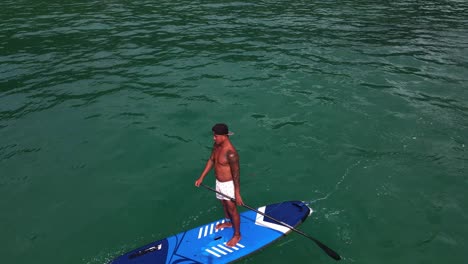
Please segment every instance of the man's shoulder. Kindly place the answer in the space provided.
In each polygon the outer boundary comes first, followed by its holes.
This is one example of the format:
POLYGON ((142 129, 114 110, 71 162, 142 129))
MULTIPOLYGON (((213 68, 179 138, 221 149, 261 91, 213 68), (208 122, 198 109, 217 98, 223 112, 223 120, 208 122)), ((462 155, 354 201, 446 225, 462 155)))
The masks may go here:
POLYGON ((238 152, 237 151, 234 147, 231 147, 226 149, 226 154, 231 157, 235 157, 238 156, 238 152))

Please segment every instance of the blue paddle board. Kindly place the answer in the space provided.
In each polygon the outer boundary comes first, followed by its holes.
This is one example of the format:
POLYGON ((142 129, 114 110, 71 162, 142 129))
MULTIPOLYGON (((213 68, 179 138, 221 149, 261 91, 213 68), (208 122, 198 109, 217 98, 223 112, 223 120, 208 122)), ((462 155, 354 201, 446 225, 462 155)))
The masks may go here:
MULTIPOLYGON (((259 213, 251 210, 240 213, 241 223, 240 227, 242 238, 236 246, 232 247, 227 246, 226 242, 230 240, 233 234, 233 228, 215 229, 216 225, 225 221, 219 220, 175 235, 149 244, 131 251, 117 258, 110 262, 112 264, 150 264, 162 263, 166 264, 181 263, 227 263, 232 262, 248 255, 268 245, 281 237, 291 231, 289 228, 259 213)), ((265 206, 256 209, 260 212, 289 225, 295 227, 302 223, 313 211, 303 201, 289 201, 265 206)))

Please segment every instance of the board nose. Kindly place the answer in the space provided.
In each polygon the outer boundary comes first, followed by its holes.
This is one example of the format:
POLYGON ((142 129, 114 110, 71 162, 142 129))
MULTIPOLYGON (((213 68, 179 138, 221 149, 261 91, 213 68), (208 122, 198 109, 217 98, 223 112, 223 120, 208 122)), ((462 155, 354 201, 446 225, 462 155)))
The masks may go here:
POLYGON ((302 201, 303 204, 307 207, 308 207, 309 211, 308 217, 309 216, 312 214, 313 210, 310 206, 310 203, 305 201, 302 201))

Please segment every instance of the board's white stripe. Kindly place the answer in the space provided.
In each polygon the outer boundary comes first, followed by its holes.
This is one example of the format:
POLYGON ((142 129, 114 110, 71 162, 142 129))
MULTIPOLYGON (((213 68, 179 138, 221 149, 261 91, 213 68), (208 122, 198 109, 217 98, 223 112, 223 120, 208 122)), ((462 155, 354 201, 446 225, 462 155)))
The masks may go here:
POLYGON ((287 227, 283 225, 276 223, 269 222, 264 220, 266 218, 261 214, 263 213, 264 215, 266 207, 265 206, 263 207, 258 208, 257 218, 256 219, 255 224, 261 226, 275 230, 276 230, 284 234, 290 231, 290 228, 287 227))
POLYGON ((199 240, 201 238, 203 230, 203 227, 201 227, 199 231, 198 238, 199 240))
POLYGON ((220 245, 217 246, 231 253, 233 252, 233 251, 227 248, 220 244, 220 245))
MULTIPOLYGON (((221 224, 225 223, 225 222, 224 218, 221 222, 221 224)), ((223 228, 219 229, 221 230, 225 229, 223 228)))
POLYGON ((218 254, 209 249, 204 250, 211 254, 219 258, 220 257, 222 256, 218 254))
MULTIPOLYGON (((219 224, 219 220, 217 223, 216 221, 215 227, 219 224)), ((215 232, 218 232, 218 229, 215 228, 215 232)))
POLYGON ((234 246, 232 247, 230 247, 236 250, 239 250, 239 248, 238 248, 234 246))
POLYGON ((227 253, 213 246, 212 249, 213 249, 220 253, 224 255, 227 255, 227 253))
POLYGON ((245 248, 245 246, 239 243, 237 243, 238 246, 242 248, 245 248))
POLYGON ((213 234, 214 224, 211 224, 210 229, 210 234, 213 234))
POLYGON ((208 230, 209 226, 207 226, 209 225, 205 226, 204 237, 208 236, 207 235, 208 230))

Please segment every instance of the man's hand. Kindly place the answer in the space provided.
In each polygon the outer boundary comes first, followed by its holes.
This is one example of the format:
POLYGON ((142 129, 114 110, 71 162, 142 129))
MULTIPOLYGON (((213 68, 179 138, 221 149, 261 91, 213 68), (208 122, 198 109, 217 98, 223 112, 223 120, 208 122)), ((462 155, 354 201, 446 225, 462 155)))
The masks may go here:
POLYGON ((242 198, 240 194, 236 194, 235 197, 236 203, 239 207, 240 206, 244 205, 242 198))
POLYGON ((195 186, 198 187, 200 186, 203 180, 204 179, 199 178, 199 179, 195 181, 195 186))

